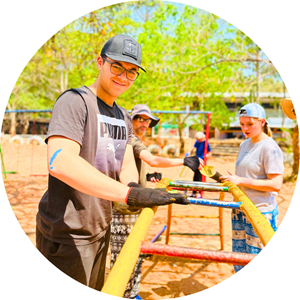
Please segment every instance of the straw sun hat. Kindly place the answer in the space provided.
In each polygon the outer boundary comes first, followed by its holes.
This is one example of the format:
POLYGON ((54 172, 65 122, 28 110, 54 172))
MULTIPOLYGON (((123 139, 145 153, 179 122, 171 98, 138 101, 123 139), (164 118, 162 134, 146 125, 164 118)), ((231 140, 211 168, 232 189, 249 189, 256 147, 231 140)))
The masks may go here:
POLYGON ((293 103, 292 104, 292 100, 287 98, 288 99, 282 99, 281 102, 281 106, 283 111, 287 117, 293 120, 296 119, 296 115, 293 103))

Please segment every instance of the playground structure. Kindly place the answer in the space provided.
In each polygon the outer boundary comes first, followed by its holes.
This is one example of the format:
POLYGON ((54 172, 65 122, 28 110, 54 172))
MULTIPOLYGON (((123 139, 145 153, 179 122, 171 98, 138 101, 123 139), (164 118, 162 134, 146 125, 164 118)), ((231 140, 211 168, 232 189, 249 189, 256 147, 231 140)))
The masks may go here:
MULTIPOLYGON (((205 261, 212 261, 235 264, 246 265, 256 256, 252 254, 233 253, 211 250, 204 250, 157 244, 151 243, 144 242, 152 220, 157 210, 157 206, 151 208, 144 208, 134 226, 119 254, 117 259, 107 278, 105 283, 101 291, 111 295, 122 297, 133 270, 140 254, 141 253, 167 256, 194 259, 205 261)), ((218 200, 206 199, 196 199, 188 198, 191 204, 196 205, 206 205, 220 207, 235 208, 239 208, 245 213, 264 247, 274 235, 274 231, 269 223, 258 210, 248 197, 234 184, 230 182, 220 184, 218 183, 201 183, 178 181, 174 181, 164 178, 156 186, 156 188, 165 188, 171 193, 174 188, 184 190, 190 188, 196 190, 228 192, 232 194, 238 201, 232 202, 221 201, 222 197, 218 200)))
MULTIPOLYGON (((158 247, 165 246, 164 251, 168 251, 168 256, 170 253, 170 252, 169 248, 166 247, 168 246, 156 244, 152 246, 155 246, 158 248, 158 247)), ((215 252, 205 252, 201 253, 199 252, 200 255, 208 255, 206 256, 211 255, 211 256, 215 254, 215 252)), ((219 267, 221 266, 217 264, 216 263, 210 271, 211 272, 215 272, 217 268, 221 268, 219 267)), ((231 266, 227 265, 228 264, 225 264, 221 265, 224 268, 228 268, 228 270, 231 270, 231 266)), ((218 251, 217 255, 214 256, 215 261, 217 261, 217 256, 218 258, 220 257, 219 253, 223 254, 221 253, 223 252, 218 251)), ((190 253, 192 256, 192 251, 191 251, 188 249, 183 249, 184 251, 184 253, 190 253)), ((15 170, 15 166, 13 164, 13 166, 8 168, 8 170, 15 170)), ((151 237, 155 235, 155 234, 159 229, 158 227, 151 235, 151 237)), ((143 250, 142 248, 145 243, 146 242, 142 242, 140 250, 141 253, 143 250)), ((173 242, 173 244, 176 244, 175 242, 175 238, 172 240, 172 235, 171 236, 171 241, 174 241, 173 242)), ((204 280, 205 284, 207 283, 205 282, 210 282, 209 280, 209 278, 204 280)), ((171 270, 171 273, 167 273, 164 271, 165 274, 170 274, 172 277, 173 275, 171 270)), ((181 237, 177 237, 176 240, 181 241, 181 237)), ((158 249, 156 249, 157 254, 153 253, 153 254, 158 255, 158 251, 162 251, 158 249)), ((30 155, 27 159, 30 164, 30 155)), ((18 144, 16 143, 13 144, 15 145, 13 146, 18 147, 18 144)), ((193 208, 193 206, 189 205, 191 211, 193 208)), ((148 246, 148 250, 146 251, 153 251, 155 250, 151 250, 148 246)), ((204 272, 203 273, 201 272, 203 277, 206 276, 204 272)), ((170 246, 172 251, 172 249, 177 246, 170 246)), ((165 214, 164 212, 164 216, 166 213, 166 209, 168 208, 164 208, 165 214)), ((155 217, 156 219, 159 214, 158 212, 155 217)), ((173 176, 168 174, 169 178, 173 178, 170 176, 173 176)), ((31 228, 29 228, 28 232, 31 232, 31 228)), ((228 235, 227 233, 226 238, 228 237, 229 239, 229 233, 228 235)), ((178 205, 177 207, 178 211, 180 208, 178 205)), ((285 210, 281 215, 281 216, 284 215, 285 210)), ((150 264, 150 261, 147 261, 148 265, 150 264)), ((167 279, 166 282, 170 281, 170 279, 167 279)), ((224 260, 223 262, 225 263, 225 257, 224 255, 224 260)), ((145 282, 142 284, 146 284, 149 282, 145 282)), ((230 213, 226 210, 225 209, 225 214, 226 212, 230 213)), ((195 266, 198 266, 198 263, 196 263, 195 266)), ((187 245, 183 243, 182 243, 181 245, 187 245)), ((161 227, 163 224, 167 224, 166 223, 162 223, 161 227)), ((7 158, 11 156, 7 155, 7 158)), ((224 194, 229 194, 225 192, 224 192, 224 194)), ((152 220, 152 225, 150 226, 154 225, 152 220)), ((154 223, 154 224, 158 224, 158 222, 154 223)), ((188 232, 191 230, 185 230, 188 232)), ((15 154, 14 158, 17 157, 15 154)), ((144 276, 147 272, 142 275, 144 276)), ((225 233, 226 231, 226 230, 227 226, 225 229, 225 233)), ((194 214, 192 211, 191 214, 194 214)), ((178 243, 177 243, 178 246, 180 244, 178 243)), ((201 245, 200 248, 203 248, 201 245)), ((157 259, 160 259, 158 256, 157 259)), ((178 171, 177 176, 179 172, 180 171, 178 171)), ((179 179, 181 178, 177 178, 175 179, 179 179)), ((223 280, 225 279, 223 276, 223 280)), ((22 170, 23 169, 19 170, 22 171, 22 170)), ((217 247, 214 248, 217 249, 217 247)), ((197 251, 199 251, 198 248, 197 251)), ((170 259, 172 259, 171 256, 170 259)), ((194 261, 197 262, 197 260, 194 261)), ((207 285, 207 286, 211 286, 209 285, 207 285)), ((143 287, 144 289, 146 288, 144 287, 143 287)), ((174 204, 173 207, 174 209, 174 204)), ((175 208, 176 210, 176 205, 175 208)), ((144 209, 147 210, 149 209, 144 209)), ((167 221, 162 221, 165 222, 167 221)), ((229 275, 230 277, 230 272, 229 275)), ((149 277, 148 275, 148 277, 147 280, 149 277)), ((166 277, 169 278, 171 277, 166 277)), ((6 154, 5 152, 4 154, 6 154)), ((216 196, 215 198, 217 198, 216 196)), ((221 207, 220 209, 222 209, 221 207)), ((155 218, 154 220, 156 220, 155 218)), ((161 224, 160 222, 159 224, 161 224)), ((178 229, 177 231, 179 231, 178 229)), ((191 247, 193 247, 192 245, 191 247)), ((181 250, 180 248, 179 250, 181 250)), ((149 271, 148 269, 147 271, 149 271)), ((164 282, 163 280, 162 282, 164 282)), ((199 281, 201 282, 203 281, 199 281)), ((215 284, 214 282, 213 284, 215 284)), ((22 165, 21 166, 22 168, 22 165)), ((224 169, 225 171, 225 168, 224 169)), ((226 219, 227 221, 227 218, 226 219)), ((186 229, 186 226, 185 227, 186 229)), ((229 243, 228 244, 229 246, 229 243)), ((149 275, 149 272, 148 273, 149 275)), ((151 276, 151 273, 150 274, 151 276)))

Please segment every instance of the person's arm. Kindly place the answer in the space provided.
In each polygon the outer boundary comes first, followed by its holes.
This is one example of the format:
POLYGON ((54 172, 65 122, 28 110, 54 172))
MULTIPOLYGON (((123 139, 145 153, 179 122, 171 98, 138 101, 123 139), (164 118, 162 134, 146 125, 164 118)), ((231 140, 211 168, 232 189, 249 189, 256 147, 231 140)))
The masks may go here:
POLYGON ((267 174, 268 179, 254 179, 242 177, 240 177, 228 171, 229 175, 230 176, 223 176, 219 178, 224 182, 229 181, 237 185, 238 186, 242 186, 260 191, 267 192, 279 192, 282 186, 283 180, 283 175, 281 174, 267 174))
POLYGON ((169 193, 162 189, 156 189, 133 187, 127 186, 110 178, 99 171, 85 160, 79 156, 80 150, 80 144, 74 141, 61 136, 53 136, 48 139, 47 158, 48 168, 50 175, 64 182, 75 189, 83 193, 100 198, 116 202, 124 202, 129 205, 144 207, 151 207, 161 205, 167 205, 172 203, 185 205, 190 203, 185 195, 178 193, 169 193))
POLYGON ((178 158, 179 159, 173 158, 173 159, 156 156, 152 155, 148 150, 142 150, 139 156, 141 160, 142 160, 152 167, 163 167, 161 168, 168 167, 172 167, 179 166, 183 165, 184 161, 184 159, 178 158))
POLYGON ((177 158, 165 158, 157 156, 152 155, 148 150, 142 150, 139 155, 140 159, 147 163, 148 164, 152 167, 162 167, 160 168, 173 167, 178 166, 185 165, 191 168, 192 169, 202 168, 204 165, 204 163, 202 159, 196 157, 186 157, 182 159, 181 158, 175 159, 177 158))
POLYGON ((208 158, 212 156, 212 152, 208 152, 206 155, 206 158, 208 158))
POLYGON ((188 155, 191 155, 192 153, 196 153, 197 149, 196 147, 193 147, 189 153, 188 151, 188 155))
POLYGON ((51 136, 48 141, 48 151, 47 155, 48 163, 48 168, 50 175, 64 182, 75 189, 83 193, 108 200, 113 201, 125 202, 125 200, 130 188, 125 185, 118 182, 100 172, 85 160, 79 156, 80 146, 77 142, 60 136, 51 136))
POLYGON ((123 161, 122 168, 120 174, 120 182, 126 185, 131 182, 135 182, 138 183, 139 181, 139 177, 134 157, 133 152, 132 145, 127 144, 123 161))

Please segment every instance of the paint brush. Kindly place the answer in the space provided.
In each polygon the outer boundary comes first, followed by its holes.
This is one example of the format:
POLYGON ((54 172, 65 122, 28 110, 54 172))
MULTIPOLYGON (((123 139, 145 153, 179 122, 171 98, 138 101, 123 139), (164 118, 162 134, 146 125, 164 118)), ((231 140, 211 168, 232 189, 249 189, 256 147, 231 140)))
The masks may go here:
POLYGON ((221 183, 220 177, 223 177, 221 176, 223 175, 218 172, 214 172, 213 169, 215 167, 209 166, 204 166, 200 171, 201 174, 214 180, 221 183))

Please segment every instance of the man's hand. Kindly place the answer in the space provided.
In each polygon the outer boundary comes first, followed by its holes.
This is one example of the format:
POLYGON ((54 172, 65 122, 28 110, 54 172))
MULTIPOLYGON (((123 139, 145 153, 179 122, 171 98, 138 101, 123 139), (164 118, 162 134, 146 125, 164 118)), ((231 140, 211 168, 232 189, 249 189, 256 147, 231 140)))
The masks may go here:
POLYGON ((195 172, 195 171, 204 167, 204 163, 202 159, 201 159, 196 156, 193 156, 189 157, 185 157, 184 160, 184 166, 186 166, 190 168, 191 170, 195 172))
POLYGON ((129 206, 144 207, 150 207, 164 205, 173 204, 171 203, 187 205, 191 203, 187 199, 186 195, 178 193, 169 193, 165 191, 165 189, 138 188, 137 188, 134 187, 129 190, 127 197, 126 202, 129 206))

